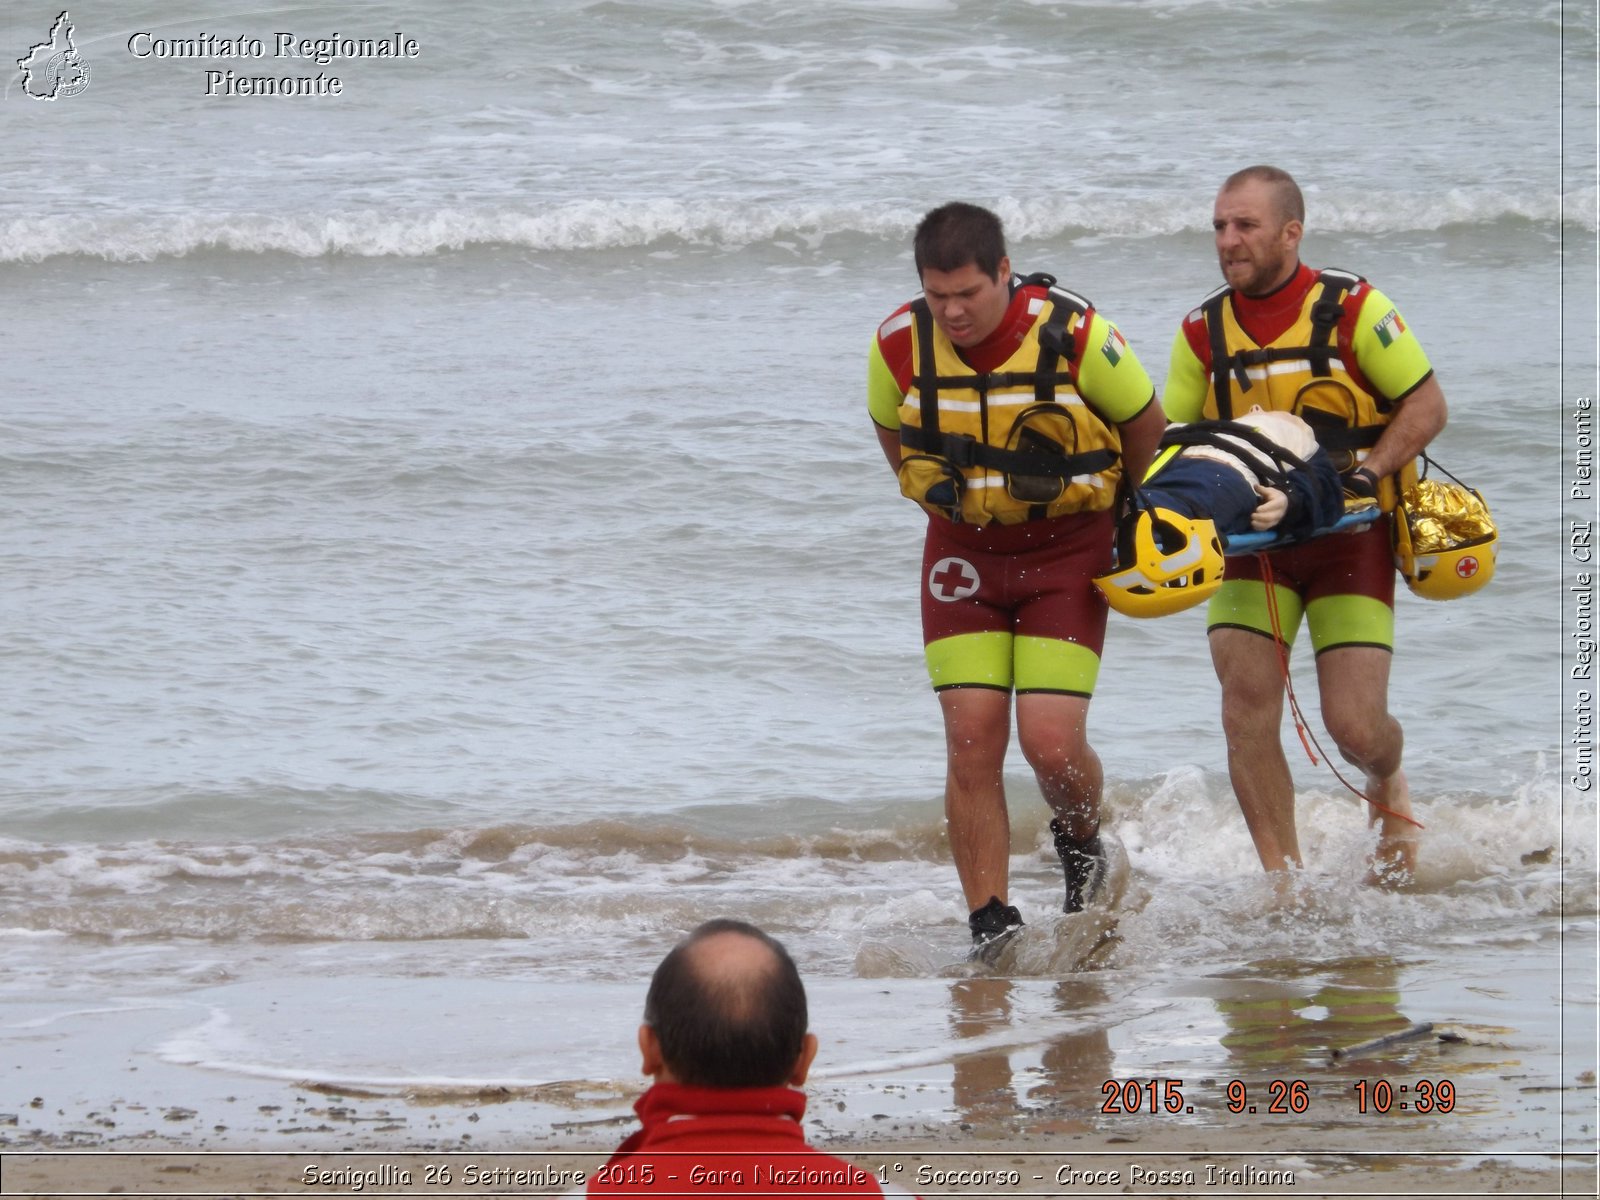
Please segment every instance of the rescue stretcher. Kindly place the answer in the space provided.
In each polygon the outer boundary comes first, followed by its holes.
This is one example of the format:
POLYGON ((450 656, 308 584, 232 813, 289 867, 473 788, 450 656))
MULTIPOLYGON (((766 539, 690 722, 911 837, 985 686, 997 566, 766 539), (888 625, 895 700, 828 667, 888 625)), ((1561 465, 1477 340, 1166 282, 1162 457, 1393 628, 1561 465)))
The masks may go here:
MULTIPOLYGON (((1271 530, 1251 531, 1222 538, 1224 555, 1231 556, 1276 549, 1297 543, 1296 539, 1287 538, 1271 530)), ((1312 534, 1312 539, 1334 533, 1353 532, 1368 527, 1382 514, 1376 503, 1356 509, 1347 510, 1335 523, 1312 534)))

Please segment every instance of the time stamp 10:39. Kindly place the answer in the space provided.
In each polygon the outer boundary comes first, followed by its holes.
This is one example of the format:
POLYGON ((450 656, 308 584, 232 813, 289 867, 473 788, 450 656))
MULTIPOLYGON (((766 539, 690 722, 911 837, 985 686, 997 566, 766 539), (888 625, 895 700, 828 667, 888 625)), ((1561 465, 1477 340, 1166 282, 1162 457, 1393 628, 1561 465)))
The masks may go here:
MULTIPOLYGON (((1393 1112, 1449 1114, 1456 1105, 1456 1087, 1449 1079, 1421 1079, 1408 1083, 1393 1083, 1384 1079, 1359 1079, 1339 1092, 1346 1094, 1358 1113, 1383 1115, 1393 1112)), ((1101 1086, 1101 1114, 1193 1114, 1196 1108, 1184 1098, 1182 1079, 1106 1080, 1101 1086)), ((1312 1106, 1311 1086, 1304 1080, 1268 1080, 1247 1085, 1244 1080, 1232 1079, 1223 1086, 1224 1108, 1234 1114, 1298 1115, 1308 1112, 1312 1106)))

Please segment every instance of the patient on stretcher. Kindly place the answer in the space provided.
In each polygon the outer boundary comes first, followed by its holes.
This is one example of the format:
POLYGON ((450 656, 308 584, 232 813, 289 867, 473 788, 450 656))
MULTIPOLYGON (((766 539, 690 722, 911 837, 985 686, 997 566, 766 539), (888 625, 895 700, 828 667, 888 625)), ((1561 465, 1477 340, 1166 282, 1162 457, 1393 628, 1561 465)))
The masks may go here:
POLYGON ((1271 530, 1285 540, 1300 540, 1333 526, 1345 512, 1342 482, 1326 452, 1319 448, 1310 425, 1292 413, 1255 408, 1230 422, 1200 422, 1170 427, 1161 444, 1178 447, 1178 453, 1157 464, 1140 489, 1143 507, 1164 508, 1190 518, 1209 518, 1224 538, 1249 531, 1271 530))
POLYGON ((1307 423, 1291 413, 1256 409, 1228 422, 1204 421, 1169 427, 1162 439, 1163 449, 1118 526, 1115 568, 1095 581, 1113 609, 1133 617, 1161 616, 1193 606, 1214 593, 1223 581, 1225 542, 1244 534, 1270 532, 1273 544, 1305 539, 1330 530, 1346 513, 1345 493, 1339 474, 1307 423))

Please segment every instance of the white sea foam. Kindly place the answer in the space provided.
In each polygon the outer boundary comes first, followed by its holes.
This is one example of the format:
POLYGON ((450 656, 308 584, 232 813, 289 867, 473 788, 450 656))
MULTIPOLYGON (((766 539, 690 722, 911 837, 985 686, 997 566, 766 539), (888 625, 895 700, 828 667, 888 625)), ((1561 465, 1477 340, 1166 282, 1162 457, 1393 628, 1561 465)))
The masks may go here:
MULTIPOLYGON (((676 243, 729 250, 767 244, 819 251, 835 238, 899 242, 907 236, 921 212, 906 208, 754 203, 732 196, 725 199, 576 200, 533 211, 442 209, 405 215, 375 210, 304 214, 226 213, 14 217, 0 225, 0 262, 27 263, 70 255, 126 262, 217 253, 415 258, 479 247, 546 252, 583 252, 655 248, 676 243)), ((1371 194, 1313 199, 1315 228, 1328 233, 1399 233, 1492 227, 1511 220, 1553 226, 1564 220, 1587 232, 1597 229, 1593 188, 1561 195, 1457 189, 1443 195, 1371 194)), ((1207 228, 1207 215, 1191 196, 1147 197, 1098 193, 1067 197, 1031 197, 1002 194, 990 200, 1017 241, 1085 237, 1138 238, 1192 233, 1207 228)))

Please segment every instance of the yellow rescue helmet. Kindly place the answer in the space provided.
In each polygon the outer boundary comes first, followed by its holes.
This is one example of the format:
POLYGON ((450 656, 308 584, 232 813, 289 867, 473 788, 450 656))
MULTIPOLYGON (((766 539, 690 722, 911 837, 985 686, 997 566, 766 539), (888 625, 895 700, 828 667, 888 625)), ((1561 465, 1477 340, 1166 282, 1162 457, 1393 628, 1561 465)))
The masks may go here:
POLYGON ((1226 562, 1214 522, 1208 518, 1191 518, 1165 508, 1140 508, 1124 518, 1118 533, 1116 569, 1094 580, 1112 608, 1124 615, 1138 618, 1162 616, 1187 609, 1210 597, 1221 586, 1226 562))
POLYGON ((1394 516, 1394 560, 1412 593, 1427 599, 1446 600, 1470 594, 1485 586, 1495 573, 1498 532, 1480 493, 1461 484, 1422 479, 1406 491, 1394 516))

